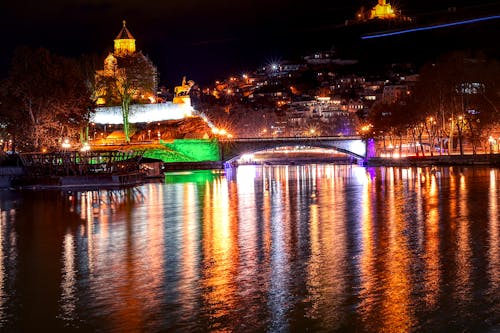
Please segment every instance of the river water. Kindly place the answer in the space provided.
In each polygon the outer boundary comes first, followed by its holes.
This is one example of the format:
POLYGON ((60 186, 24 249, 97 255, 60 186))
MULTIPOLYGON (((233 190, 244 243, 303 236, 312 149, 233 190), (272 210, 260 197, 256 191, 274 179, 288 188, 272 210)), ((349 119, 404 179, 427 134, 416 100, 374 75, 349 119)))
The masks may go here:
POLYGON ((485 168, 367 168, 349 165, 319 165, 293 166, 242 166, 224 171, 198 171, 167 174, 164 182, 150 183, 131 189, 108 191, 0 191, 0 332, 64 331, 73 332, 304 332, 500 332, 500 170, 485 168))

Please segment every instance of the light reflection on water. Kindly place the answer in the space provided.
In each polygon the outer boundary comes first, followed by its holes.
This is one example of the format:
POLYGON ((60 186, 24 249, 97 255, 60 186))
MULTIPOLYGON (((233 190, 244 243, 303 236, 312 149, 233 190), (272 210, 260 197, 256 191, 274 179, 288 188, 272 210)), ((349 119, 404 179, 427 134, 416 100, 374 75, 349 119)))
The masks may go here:
MULTIPOLYGON (((7 297, 4 292, 6 288, 5 285, 5 264, 0 264, 0 323, 6 322, 5 315, 5 301, 7 297)), ((4 263, 6 261, 6 257, 4 251, 4 235, 5 223, 2 221, 7 220, 7 213, 1 210, 0 236, 0 263, 4 263)))
POLYGON ((0 323, 2 331, 62 330, 131 332, 140 331, 342 331, 352 332, 459 331, 488 331, 500 328, 500 278, 499 171, 492 169, 422 168, 362 168, 357 166, 305 165, 301 166, 243 166, 225 172, 200 171, 168 174, 164 183, 148 183, 138 188, 113 191, 63 192, 0 192, 0 323))
MULTIPOLYGON (((498 180, 496 177, 496 172, 493 170, 490 171, 490 178, 488 210, 489 223, 488 228, 489 244, 497 244, 497 246, 490 246, 488 249, 488 273, 491 284, 491 290, 493 294, 496 292, 500 292, 500 269, 498 266, 500 263, 500 229, 499 216, 498 212, 499 208, 498 203, 498 199, 500 191, 498 185, 498 180)), ((497 304, 497 309, 500 309, 500 304, 497 304)))

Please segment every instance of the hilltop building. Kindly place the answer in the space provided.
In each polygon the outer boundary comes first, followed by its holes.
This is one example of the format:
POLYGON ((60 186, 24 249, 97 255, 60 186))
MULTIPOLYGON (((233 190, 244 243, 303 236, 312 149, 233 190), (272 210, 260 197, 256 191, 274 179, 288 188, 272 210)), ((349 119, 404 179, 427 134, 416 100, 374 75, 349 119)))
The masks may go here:
POLYGON ((386 3, 386 0, 378 0, 378 4, 371 10, 370 17, 372 19, 392 19, 396 18, 396 13, 394 9, 393 9, 391 5, 386 3))
POLYGON ((114 51, 109 53, 104 62, 104 69, 96 71, 96 99, 98 105, 116 105, 120 103, 125 90, 132 95, 132 101, 139 103, 155 103, 158 83, 158 72, 151 60, 140 51, 136 51, 135 39, 127 28, 124 20, 123 26, 120 32, 114 41, 114 51))
POLYGON ((385 0, 378 0, 378 3, 374 7, 370 8, 361 7, 356 13, 356 17, 355 21, 358 22, 377 21, 394 20, 400 22, 409 22, 413 20, 411 18, 403 15, 400 10, 394 7, 385 0))

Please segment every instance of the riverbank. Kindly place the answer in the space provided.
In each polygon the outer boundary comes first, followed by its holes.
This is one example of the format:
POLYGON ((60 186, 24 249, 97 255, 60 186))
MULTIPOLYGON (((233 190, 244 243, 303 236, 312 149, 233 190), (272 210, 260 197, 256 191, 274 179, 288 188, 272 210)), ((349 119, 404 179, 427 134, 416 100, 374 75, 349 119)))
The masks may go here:
MULTIPOLYGON (((212 170, 223 169, 227 164, 222 161, 184 162, 169 162, 171 163, 149 161, 140 165, 141 172, 136 172, 112 174, 99 174, 80 176, 52 176, 33 178, 27 176, 22 167, 0 167, 0 188, 37 188, 102 187, 115 187, 136 185, 148 178, 163 178, 163 172, 170 172, 192 170, 212 170)), ((500 154, 479 154, 477 155, 469 155, 413 156, 400 158, 378 157, 370 158, 364 161, 358 161, 361 165, 369 167, 417 167, 440 166, 483 166, 500 167, 500 154)), ((269 165, 284 164, 321 164, 325 163, 344 164, 355 163, 353 159, 313 159, 289 160, 274 160, 255 164, 269 165)))
POLYGON ((367 159, 364 163, 365 166, 376 167, 388 167, 397 166, 401 167, 424 166, 487 166, 500 167, 500 154, 477 154, 475 155, 448 155, 426 156, 411 156, 398 158, 384 157, 374 157, 367 159))
POLYGON ((174 171, 197 170, 222 169, 224 168, 224 162, 220 161, 206 161, 202 162, 173 162, 163 163, 163 171, 168 171, 166 172, 174 171))
POLYGON ((31 177, 24 175, 11 180, 5 187, 9 187, 19 189, 82 189, 111 188, 133 186, 138 185, 144 182, 144 176, 138 172, 127 172, 129 173, 111 174, 102 174, 79 176, 65 176, 35 177, 31 177))

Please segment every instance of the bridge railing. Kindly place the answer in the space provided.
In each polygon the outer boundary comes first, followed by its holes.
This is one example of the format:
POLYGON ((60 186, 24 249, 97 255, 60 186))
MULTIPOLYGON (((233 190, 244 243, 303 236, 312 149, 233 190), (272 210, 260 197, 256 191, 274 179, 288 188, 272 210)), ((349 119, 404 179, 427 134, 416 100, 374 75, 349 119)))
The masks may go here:
POLYGON ((348 140, 360 140, 363 138, 359 136, 314 136, 312 137, 255 137, 257 138, 248 137, 230 138, 232 139, 226 138, 222 138, 218 140, 221 142, 229 142, 233 141, 240 142, 244 142, 267 141, 295 141, 299 140, 310 141, 314 141, 337 140, 341 141, 348 140))

